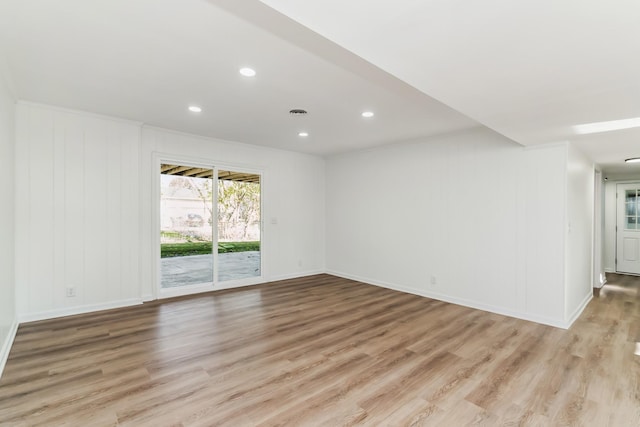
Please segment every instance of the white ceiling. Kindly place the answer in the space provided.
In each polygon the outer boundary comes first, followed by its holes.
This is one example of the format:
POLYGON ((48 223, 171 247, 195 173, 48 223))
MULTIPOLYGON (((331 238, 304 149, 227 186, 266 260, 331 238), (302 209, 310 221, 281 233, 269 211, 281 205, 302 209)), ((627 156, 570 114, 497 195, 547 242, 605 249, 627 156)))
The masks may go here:
POLYGON ((483 124, 524 145, 537 144, 569 140, 574 142, 608 170, 624 171, 632 166, 622 164, 624 158, 640 156, 640 129, 579 136, 572 127, 580 124, 640 117, 640 3, 636 0, 490 0, 480 1, 458 0, 397 0, 392 3, 367 0, 311 0, 302 2, 294 0, 261 0, 271 6, 413 86, 483 124))
POLYGON ((475 127, 476 123, 257 1, 219 1, 191 0, 169 1, 147 0, 3 0, 0 4, 0 34, 17 94, 20 99, 115 116, 200 135, 323 155, 475 127), (258 72, 255 78, 242 77, 237 71, 244 66, 251 66, 258 72), (310 113, 305 117, 291 117, 288 112, 294 108, 304 108, 310 113), (196 115, 186 110, 190 103, 203 107, 203 112, 196 115), (377 113, 374 119, 362 119, 361 112, 369 109, 377 113), (311 135, 304 139, 297 135, 304 130, 311 135))
POLYGON ((640 155, 640 128, 579 136, 571 126, 640 116, 640 3, 636 0, 488 0, 481 2, 454 0, 398 0, 391 2, 364 0, 242 0, 128 0, 3 0, 0 4, 0 47, 5 53, 18 98, 126 118, 158 126, 225 139, 325 155, 465 129, 482 124, 524 145, 571 140, 612 174, 635 170, 622 159, 640 155), (247 64, 259 72, 255 79, 242 78, 236 71, 247 64), (203 106, 204 112, 196 116, 185 109, 190 102, 203 106), (308 117, 289 117, 290 108, 308 109, 308 117), (374 119, 364 120, 359 113, 367 108, 377 112, 374 119), (312 134, 305 141, 296 135, 301 129, 312 134))

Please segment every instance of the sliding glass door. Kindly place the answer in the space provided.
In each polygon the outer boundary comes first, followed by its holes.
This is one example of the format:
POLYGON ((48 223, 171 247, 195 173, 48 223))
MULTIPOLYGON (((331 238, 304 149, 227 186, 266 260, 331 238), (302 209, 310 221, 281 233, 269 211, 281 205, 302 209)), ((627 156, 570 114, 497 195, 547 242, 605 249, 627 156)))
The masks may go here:
POLYGON ((192 165, 171 161, 160 161, 160 216, 160 246, 159 287, 162 295, 167 296, 210 290, 217 286, 221 288, 244 284, 262 276, 261 238, 261 174, 192 165))
POLYGON ((261 253, 260 249, 261 241, 261 192, 260 175, 223 170, 218 172, 217 196, 218 230, 218 281, 225 281, 238 280, 261 275, 261 253))
POLYGON ((213 230, 213 221, 215 220, 213 198, 213 169, 194 167, 183 165, 161 163, 160 176, 161 195, 160 200, 161 288, 171 288, 194 285, 209 284, 214 283, 213 230))

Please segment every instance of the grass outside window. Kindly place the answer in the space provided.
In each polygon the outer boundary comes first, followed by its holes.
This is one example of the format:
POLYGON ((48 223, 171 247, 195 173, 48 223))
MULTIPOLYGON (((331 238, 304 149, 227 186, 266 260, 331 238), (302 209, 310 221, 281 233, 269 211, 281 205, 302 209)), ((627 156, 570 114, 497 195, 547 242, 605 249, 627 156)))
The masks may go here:
MULTIPOLYGON (((184 243, 165 243, 161 244, 161 258, 198 255, 212 254, 212 242, 186 242, 184 243)), ((260 250, 260 241, 250 241, 246 242, 218 242, 218 253, 256 251, 260 250)))

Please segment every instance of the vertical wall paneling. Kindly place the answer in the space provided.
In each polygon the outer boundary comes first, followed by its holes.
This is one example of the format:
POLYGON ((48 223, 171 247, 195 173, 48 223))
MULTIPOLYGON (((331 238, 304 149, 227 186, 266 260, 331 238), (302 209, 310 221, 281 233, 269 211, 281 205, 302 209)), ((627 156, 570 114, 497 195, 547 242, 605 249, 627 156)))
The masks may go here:
POLYGON ((565 318, 574 321, 592 297, 593 293, 593 254, 592 247, 594 240, 594 166, 592 161, 571 143, 567 147, 567 198, 566 239, 565 270, 566 274, 565 299, 565 318))
POLYGON ((64 186, 59 193, 64 200, 64 213, 61 219, 64 232, 64 268, 65 274, 64 281, 58 291, 61 296, 67 302, 65 306, 83 305, 81 300, 84 296, 85 286, 84 280, 85 264, 85 242, 83 235, 85 229, 84 216, 85 181, 85 148, 84 131, 81 126, 74 126, 74 121, 82 118, 59 114, 60 124, 65 133, 64 153, 65 163, 64 167, 65 173, 64 186), (75 287, 77 296, 72 299, 66 297, 66 287, 75 287))
POLYGON ((616 242, 616 230, 615 230, 617 218, 616 217, 616 186, 617 182, 609 179, 604 185, 604 192, 603 196, 604 200, 604 218, 603 241, 603 266, 605 272, 615 272, 616 270, 615 262, 616 242))
POLYGON ((91 169, 85 171, 84 178, 83 222, 84 230, 83 235, 85 254, 84 290, 83 295, 85 304, 96 304, 107 299, 107 286, 112 285, 117 287, 117 283, 107 284, 108 264, 107 251, 108 245, 107 230, 109 221, 106 215, 107 207, 107 171, 109 164, 105 161, 110 143, 108 124, 95 121, 91 121, 85 125, 84 143, 85 145, 83 165, 91 165, 91 169))
POLYGON ((120 207, 122 206, 121 192, 122 184, 122 176, 123 168, 120 159, 122 154, 120 135, 115 130, 110 129, 109 138, 110 142, 107 147, 106 161, 110 166, 106 171, 106 186, 105 190, 106 202, 106 216, 109 220, 105 223, 105 227, 107 242, 106 247, 107 283, 112 284, 108 288, 108 298, 111 300, 116 299, 123 294, 123 286, 122 282, 123 272, 121 268, 116 268, 121 264, 122 254, 122 249, 119 244, 122 225, 122 215, 120 207))
POLYGON ((16 133, 15 156, 15 253, 15 279, 16 301, 16 311, 18 315, 28 312, 29 286, 29 273, 31 266, 31 260, 29 253, 30 228, 28 219, 30 210, 29 199, 29 178, 30 172, 29 151, 29 117, 28 110, 19 106, 16 109, 16 133))
MULTIPOLYGON (((53 212, 53 222, 56 226, 53 230, 53 289, 65 289, 66 285, 65 246, 66 231, 65 216, 66 208, 65 204, 66 164, 66 127, 59 122, 64 123, 64 116, 56 120, 53 133, 53 199, 54 203, 53 212)), ((65 292, 54 292, 53 299, 53 306, 58 307, 65 307, 70 305, 70 301, 65 296, 65 292)))
POLYGON ((566 180, 567 146, 563 144, 526 149, 487 129, 475 129, 419 141, 330 157, 326 163, 326 259, 328 272, 350 278, 465 305, 553 325, 566 327, 564 297, 566 180))
POLYGON ((525 181, 524 213, 526 273, 525 313, 538 313, 546 318, 564 321, 564 269, 565 249, 564 245, 566 198, 566 144, 558 144, 550 146, 535 146, 523 150, 526 174, 522 177, 525 181))
POLYGON ((603 240, 604 218, 604 200, 603 196, 604 188, 604 182, 601 170, 594 170, 594 199, 593 208, 594 222, 593 257, 594 261, 593 272, 593 287, 598 288, 603 287, 605 274, 603 265, 604 255, 603 240))
MULTIPOLYGON (((121 213, 121 227, 127 234, 122 235, 122 241, 130 242, 121 255, 121 259, 126 260, 127 269, 125 273, 126 281, 122 281, 122 295, 130 299, 139 299, 141 294, 141 288, 139 262, 140 256, 140 220, 145 221, 140 212, 139 185, 140 179, 139 162, 141 130, 140 126, 130 127, 119 129, 120 135, 121 157, 127 172, 125 180, 121 181, 121 188, 125 198, 127 209, 121 213), (130 143, 135 140, 135 144, 130 143)), ((144 191, 149 191, 145 187, 144 191)))
POLYGON ((15 268, 15 214, 15 188, 16 180, 15 158, 17 154, 15 144, 15 125, 17 118, 15 112, 15 100, 9 85, 10 77, 3 57, 0 53, 0 199, 3 203, 0 203, 0 375, 2 374, 17 328, 16 305, 15 268))
POLYGON ((33 267, 29 271, 29 299, 28 310, 35 312, 43 311, 53 306, 53 300, 54 290, 52 285, 53 271, 54 232, 53 211, 54 202, 53 173, 53 149, 54 123, 53 116, 49 111, 35 110, 30 115, 29 140, 30 144, 29 159, 31 165, 28 179, 29 187, 29 194, 28 203, 30 207, 28 217, 30 232, 28 245, 33 267))
MULTIPOLYGON (((156 180, 158 175, 154 161, 154 155, 200 162, 238 170, 261 171, 264 182, 262 193, 263 236, 261 254, 263 258, 263 280, 269 281, 324 272, 325 199, 324 180, 324 159, 315 156, 201 137, 145 126, 142 130, 142 144, 140 152, 141 187, 147 189, 141 193, 141 218, 153 218, 158 209, 150 192, 157 191, 157 185, 151 180, 156 180)), ((154 221, 148 221, 142 225, 141 233, 141 295, 146 299, 155 294, 157 283, 158 252, 156 245, 158 231, 154 226, 154 221)))
POLYGON ((134 123, 39 105, 22 103, 17 106, 18 124, 16 163, 19 195, 16 199, 16 212, 22 213, 16 222, 16 255, 22 260, 16 264, 19 314, 22 320, 32 320, 132 304, 140 301, 138 254, 139 243, 138 158, 140 126, 134 123), (67 296, 67 288, 73 288, 75 296, 67 296))

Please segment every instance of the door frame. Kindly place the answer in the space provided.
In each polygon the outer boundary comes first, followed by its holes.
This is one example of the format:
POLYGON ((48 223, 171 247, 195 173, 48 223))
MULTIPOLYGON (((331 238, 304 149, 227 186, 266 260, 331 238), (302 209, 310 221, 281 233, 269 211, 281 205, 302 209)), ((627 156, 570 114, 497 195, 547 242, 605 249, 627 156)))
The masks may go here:
POLYGON ((604 269, 604 230, 605 226, 604 221, 605 208, 604 199, 604 188, 605 188, 602 171, 598 169, 594 169, 594 189, 593 236, 593 276, 592 280, 594 288, 601 288, 606 282, 606 275, 604 269))
POLYGON ((212 159, 193 157, 153 151, 152 156, 151 220, 152 270, 153 295, 154 299, 160 299, 252 285, 265 282, 265 256, 264 209, 265 174, 262 169, 249 166, 225 162, 219 162, 212 159), (212 191, 214 195, 212 212, 217 213, 217 200, 218 170, 227 170, 260 175, 260 275, 246 278, 221 282, 218 281, 217 221, 212 220, 212 246, 213 268, 213 282, 169 289, 162 289, 161 284, 160 231, 161 222, 159 209, 161 198, 159 171, 162 163, 174 163, 182 165, 213 169, 213 176, 212 191))
POLYGON ((616 274, 635 276, 638 276, 638 274, 627 272, 622 272, 618 270, 618 259, 619 239, 620 227, 625 225, 623 224, 619 224, 620 216, 620 212, 618 211, 620 203, 618 195, 618 187, 621 185, 625 185, 634 184, 640 187, 640 180, 626 180, 615 182, 615 191, 616 195, 615 202, 615 222, 616 226, 615 231, 615 248, 614 255, 615 253, 614 269, 616 274))

